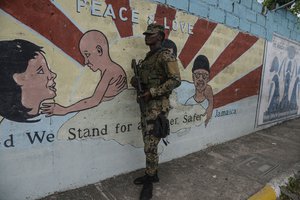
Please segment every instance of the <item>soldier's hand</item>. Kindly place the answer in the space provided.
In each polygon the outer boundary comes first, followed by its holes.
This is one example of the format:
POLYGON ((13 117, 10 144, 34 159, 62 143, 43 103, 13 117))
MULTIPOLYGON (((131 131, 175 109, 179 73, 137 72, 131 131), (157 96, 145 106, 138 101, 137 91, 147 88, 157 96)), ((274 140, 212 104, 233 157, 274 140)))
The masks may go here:
POLYGON ((134 88, 137 88, 138 87, 136 78, 134 77, 132 77, 130 83, 134 88))
POLYGON ((140 96, 140 98, 143 98, 145 102, 147 102, 151 100, 152 99, 152 95, 151 95, 150 91, 146 91, 145 93, 140 96))

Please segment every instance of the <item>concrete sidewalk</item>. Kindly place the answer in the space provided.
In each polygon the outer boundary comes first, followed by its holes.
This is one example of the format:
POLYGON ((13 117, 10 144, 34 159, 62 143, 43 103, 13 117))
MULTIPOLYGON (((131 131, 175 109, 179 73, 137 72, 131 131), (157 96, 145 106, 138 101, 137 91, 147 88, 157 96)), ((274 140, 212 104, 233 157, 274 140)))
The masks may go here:
MULTIPOLYGON (((298 118, 248 135, 229 142, 214 146, 204 150, 161 164, 159 171, 160 182, 154 184, 153 196, 152 200, 242 200, 247 199, 255 194, 271 182, 273 183, 284 175, 289 176, 290 173, 297 173, 299 169, 300 157, 300 118, 298 118)), ((130 200, 134 200, 138 199, 142 186, 136 186, 132 183, 135 177, 143 175, 143 169, 137 171, 112 178, 84 187, 60 193, 54 194, 42 199, 45 200, 130 200)))

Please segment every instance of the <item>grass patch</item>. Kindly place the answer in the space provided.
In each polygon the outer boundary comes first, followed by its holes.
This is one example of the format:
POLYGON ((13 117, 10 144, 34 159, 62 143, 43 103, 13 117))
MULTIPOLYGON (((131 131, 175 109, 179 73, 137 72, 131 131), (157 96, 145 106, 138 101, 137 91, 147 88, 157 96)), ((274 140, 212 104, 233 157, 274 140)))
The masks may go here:
POLYGON ((282 200, 300 200, 300 175, 298 171, 298 174, 295 175, 295 177, 290 177, 286 186, 280 186, 281 194, 279 199, 282 200))

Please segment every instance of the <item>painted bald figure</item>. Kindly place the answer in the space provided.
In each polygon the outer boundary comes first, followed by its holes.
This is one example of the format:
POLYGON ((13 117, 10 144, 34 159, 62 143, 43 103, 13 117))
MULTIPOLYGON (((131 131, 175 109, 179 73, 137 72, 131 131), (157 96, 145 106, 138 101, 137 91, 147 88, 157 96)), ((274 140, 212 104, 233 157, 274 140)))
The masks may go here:
POLYGON ((111 59, 109 52, 109 46, 108 41, 106 37, 102 32, 96 30, 92 30, 85 33, 82 37, 79 43, 79 48, 81 53, 84 58, 84 64, 90 68, 94 72, 100 71, 101 75, 101 79, 98 84, 92 96, 81 100, 67 107, 65 107, 55 103, 44 103, 41 109, 43 113, 47 114, 47 116, 56 115, 65 115, 72 112, 77 112, 83 110, 89 109, 99 105, 101 102, 110 100, 127 88, 127 81, 126 74, 122 67, 111 59))
POLYGON ((85 33, 81 39, 79 45, 80 51, 84 58, 85 59, 84 64, 88 66, 91 70, 95 72, 98 70, 102 73, 102 79, 105 80, 109 87, 105 93, 105 100, 111 99, 125 89, 127 89, 127 80, 125 72, 122 67, 113 61, 112 60, 109 54, 109 46, 108 41, 104 34, 99 31, 93 30, 85 33))

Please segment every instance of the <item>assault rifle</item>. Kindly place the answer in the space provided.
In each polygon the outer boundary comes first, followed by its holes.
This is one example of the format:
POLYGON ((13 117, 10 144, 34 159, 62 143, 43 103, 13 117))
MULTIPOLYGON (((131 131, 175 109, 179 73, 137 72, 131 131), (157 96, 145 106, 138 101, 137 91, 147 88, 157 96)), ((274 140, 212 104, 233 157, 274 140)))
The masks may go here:
MULTIPOLYGON (((169 121, 164 114, 160 114, 155 121, 154 126, 153 134, 157 137, 162 138, 163 141, 166 146, 169 143, 165 137, 167 137, 168 136, 170 132, 169 121)), ((141 95, 145 93, 144 92, 141 82, 141 79, 139 75, 139 73, 140 63, 137 64, 135 59, 132 59, 131 66, 133 68, 135 76, 134 76, 136 84, 137 95, 137 99, 139 104, 141 113, 145 113, 146 109, 145 106, 145 102, 143 98, 140 98, 141 95)), ((144 122, 143 120, 142 124, 147 124, 144 118, 144 122)))
POLYGON ((133 68, 135 76, 134 77, 136 82, 137 98, 140 108, 141 113, 144 113, 146 109, 145 108, 145 103, 142 97, 141 99, 140 96, 144 93, 141 82, 141 79, 139 75, 139 70, 140 66, 139 63, 137 64, 135 59, 132 59, 131 66, 133 68))

